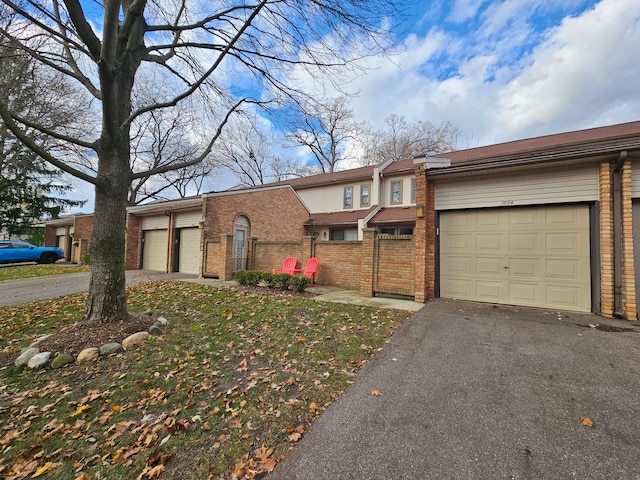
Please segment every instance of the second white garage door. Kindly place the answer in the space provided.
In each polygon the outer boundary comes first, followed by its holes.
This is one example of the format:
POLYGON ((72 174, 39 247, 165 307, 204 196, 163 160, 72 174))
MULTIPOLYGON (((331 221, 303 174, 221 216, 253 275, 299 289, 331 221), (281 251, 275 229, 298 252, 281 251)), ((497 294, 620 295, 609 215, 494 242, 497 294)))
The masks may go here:
POLYGON ((183 228, 179 230, 179 268, 179 272, 193 274, 199 274, 200 258, 200 229, 196 228, 183 228))
POLYGON ((581 311, 591 311, 591 286, 589 209, 587 205, 470 210, 443 212, 440 216, 440 297, 508 304, 581 311))

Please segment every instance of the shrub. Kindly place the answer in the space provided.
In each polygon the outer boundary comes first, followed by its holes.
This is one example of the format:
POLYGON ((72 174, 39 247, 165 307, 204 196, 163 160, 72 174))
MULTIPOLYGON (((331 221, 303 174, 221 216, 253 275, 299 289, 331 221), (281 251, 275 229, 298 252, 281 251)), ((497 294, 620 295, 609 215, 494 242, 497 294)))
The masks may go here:
POLYGON ((253 286, 258 286, 262 280, 263 274, 263 272, 251 270, 252 271, 247 271, 246 275, 247 279, 247 284, 253 286))
POLYGON ((90 253, 84 253, 83 256, 82 263, 85 265, 91 265, 91 257, 90 253))
POLYGON ((265 272, 263 275, 262 279, 266 287, 275 288, 276 284, 274 278, 276 274, 268 273, 270 272, 265 272))
POLYGON ((283 290, 287 290, 289 288, 289 284, 292 277, 292 275, 285 273, 277 273, 272 275, 272 279, 274 287, 279 288, 283 290))
POLYGON ((294 275, 290 280, 289 284, 289 288, 297 292, 304 292, 306 288, 310 285, 311 281, 309 278, 303 275, 294 275))
POLYGON ((248 275, 247 275, 249 272, 245 270, 239 270, 235 272, 234 277, 235 280, 238 284, 243 285, 248 285, 248 275))

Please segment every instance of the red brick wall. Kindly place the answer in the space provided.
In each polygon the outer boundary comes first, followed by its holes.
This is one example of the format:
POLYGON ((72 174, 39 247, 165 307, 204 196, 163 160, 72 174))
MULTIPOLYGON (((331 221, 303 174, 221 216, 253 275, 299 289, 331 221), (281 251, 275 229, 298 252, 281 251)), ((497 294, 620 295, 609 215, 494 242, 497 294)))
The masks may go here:
POLYGON ((374 288, 375 292, 382 293, 405 295, 414 296, 415 292, 414 282, 415 276, 415 246, 414 237, 410 235, 393 236, 391 235, 379 235, 377 239, 376 258, 375 284, 374 288))
POLYGON ((215 240, 223 233, 234 234, 234 221, 239 214, 248 218, 250 223, 250 237, 257 237, 259 241, 298 241, 306 234, 304 224, 308 217, 308 212, 290 187, 282 188, 263 190, 209 197, 205 199, 206 204, 204 234, 206 239, 215 240))
POLYGON ((71 258, 73 262, 79 262, 83 260, 84 254, 89 252, 89 247, 93 229, 94 221, 94 215, 83 216, 75 217, 74 222, 73 245, 71 258))
POLYGON ((127 214, 126 239, 125 262, 125 269, 137 269, 141 268, 141 258, 142 252, 141 248, 142 230, 142 217, 127 214))
POLYGON ((261 242, 259 241, 254 244, 255 262, 253 269, 263 271, 270 272, 274 269, 282 267, 283 260, 288 257, 293 257, 297 259, 297 268, 304 268, 309 257, 309 254, 304 255, 301 241, 293 242, 261 242))
MULTIPOLYGON (((319 263, 316 275, 316 283, 323 285, 333 285, 349 289, 360 290, 361 282, 361 267, 362 242, 358 241, 333 241, 329 242, 315 242, 315 255, 318 259, 319 263)), ((362 261, 373 261, 370 258, 362 261)))
POLYGON ((622 308, 624 317, 631 320, 635 320, 637 316, 636 281, 635 276, 635 265, 633 239, 632 204, 632 197, 631 193, 632 183, 632 164, 630 160, 626 160, 622 172, 622 262, 622 308))

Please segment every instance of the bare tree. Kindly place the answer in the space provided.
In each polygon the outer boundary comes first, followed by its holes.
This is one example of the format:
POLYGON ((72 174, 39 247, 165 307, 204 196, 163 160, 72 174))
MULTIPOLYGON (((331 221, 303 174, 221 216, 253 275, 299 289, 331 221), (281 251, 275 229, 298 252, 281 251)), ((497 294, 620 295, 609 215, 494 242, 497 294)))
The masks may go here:
POLYGON ((282 139, 277 137, 272 128, 260 128, 260 122, 255 119, 242 115, 230 123, 214 148, 213 155, 216 159, 217 164, 230 170, 243 186, 255 186, 310 174, 311 170, 307 164, 293 161, 290 157, 283 157, 273 153, 282 145, 282 139))
POLYGON ((94 230, 91 242, 92 264, 87 316, 89 321, 119 321, 127 319, 124 264, 126 211, 132 180, 197 164, 207 157, 227 122, 244 104, 282 97, 290 99, 301 93, 290 87, 288 72, 297 65, 323 75, 365 56, 384 50, 388 32, 383 31, 381 18, 393 18, 400 2, 393 0, 231 0, 201 4, 193 0, 106 0, 91 3, 90 10, 82 0, 0 0, 17 16, 0 27, 0 35, 45 66, 68 77, 84 88, 91 100, 75 106, 80 110, 94 110, 99 121, 93 127, 93 137, 72 135, 66 130, 49 128, 11 108, 5 103, 0 104, 0 116, 15 136, 49 163, 95 186, 94 230), (183 104, 200 113, 201 124, 210 125, 204 146, 189 159, 136 172, 132 165, 132 125, 136 122, 144 123, 153 112, 172 109, 183 104), (97 160, 96 174, 76 167, 42 147, 28 134, 31 128, 78 148, 92 152, 97 160), (135 92, 147 85, 143 77, 170 85, 170 94, 143 104, 135 92), (367 39, 362 49, 358 47, 361 39, 367 39), (242 79, 231 78, 234 73, 243 75, 242 79))
POLYGON ((308 147, 323 173, 334 172, 341 161, 353 159, 348 152, 349 142, 355 142, 359 137, 360 125, 353 119, 353 111, 349 106, 347 97, 343 96, 330 99, 309 101, 307 107, 300 115, 294 116, 290 126, 292 131, 286 136, 293 145, 308 147))
POLYGON ((462 138, 462 134, 458 127, 453 126, 450 122, 444 122, 437 126, 427 121, 419 121, 415 123, 408 122, 405 117, 393 114, 385 119, 383 131, 377 131, 371 128, 361 139, 363 148, 362 165, 379 164, 388 160, 397 161, 412 158, 419 155, 434 155, 455 150, 462 138))

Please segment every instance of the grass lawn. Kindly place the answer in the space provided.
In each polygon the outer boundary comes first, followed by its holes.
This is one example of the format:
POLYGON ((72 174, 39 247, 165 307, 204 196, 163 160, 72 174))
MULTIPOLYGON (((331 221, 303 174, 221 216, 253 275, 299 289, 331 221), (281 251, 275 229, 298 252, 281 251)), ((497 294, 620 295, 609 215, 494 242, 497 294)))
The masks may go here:
POLYGON ((33 277, 83 272, 90 270, 90 265, 85 265, 81 266, 65 264, 28 264, 30 265, 18 266, 4 266, 0 268, 0 281, 10 280, 33 277))
POLYGON ((254 478, 271 469, 294 446, 323 411, 354 380, 358 372, 410 313, 402 311, 382 310, 369 307, 318 302, 307 298, 238 291, 180 282, 151 282, 128 286, 130 312, 150 311, 170 321, 163 335, 151 338, 142 348, 103 358, 86 366, 74 364, 57 370, 19 371, 12 365, 20 350, 41 334, 50 333, 83 317, 86 295, 75 295, 56 300, 3 308, 0 312, 0 478, 95 479, 211 479, 254 478))

